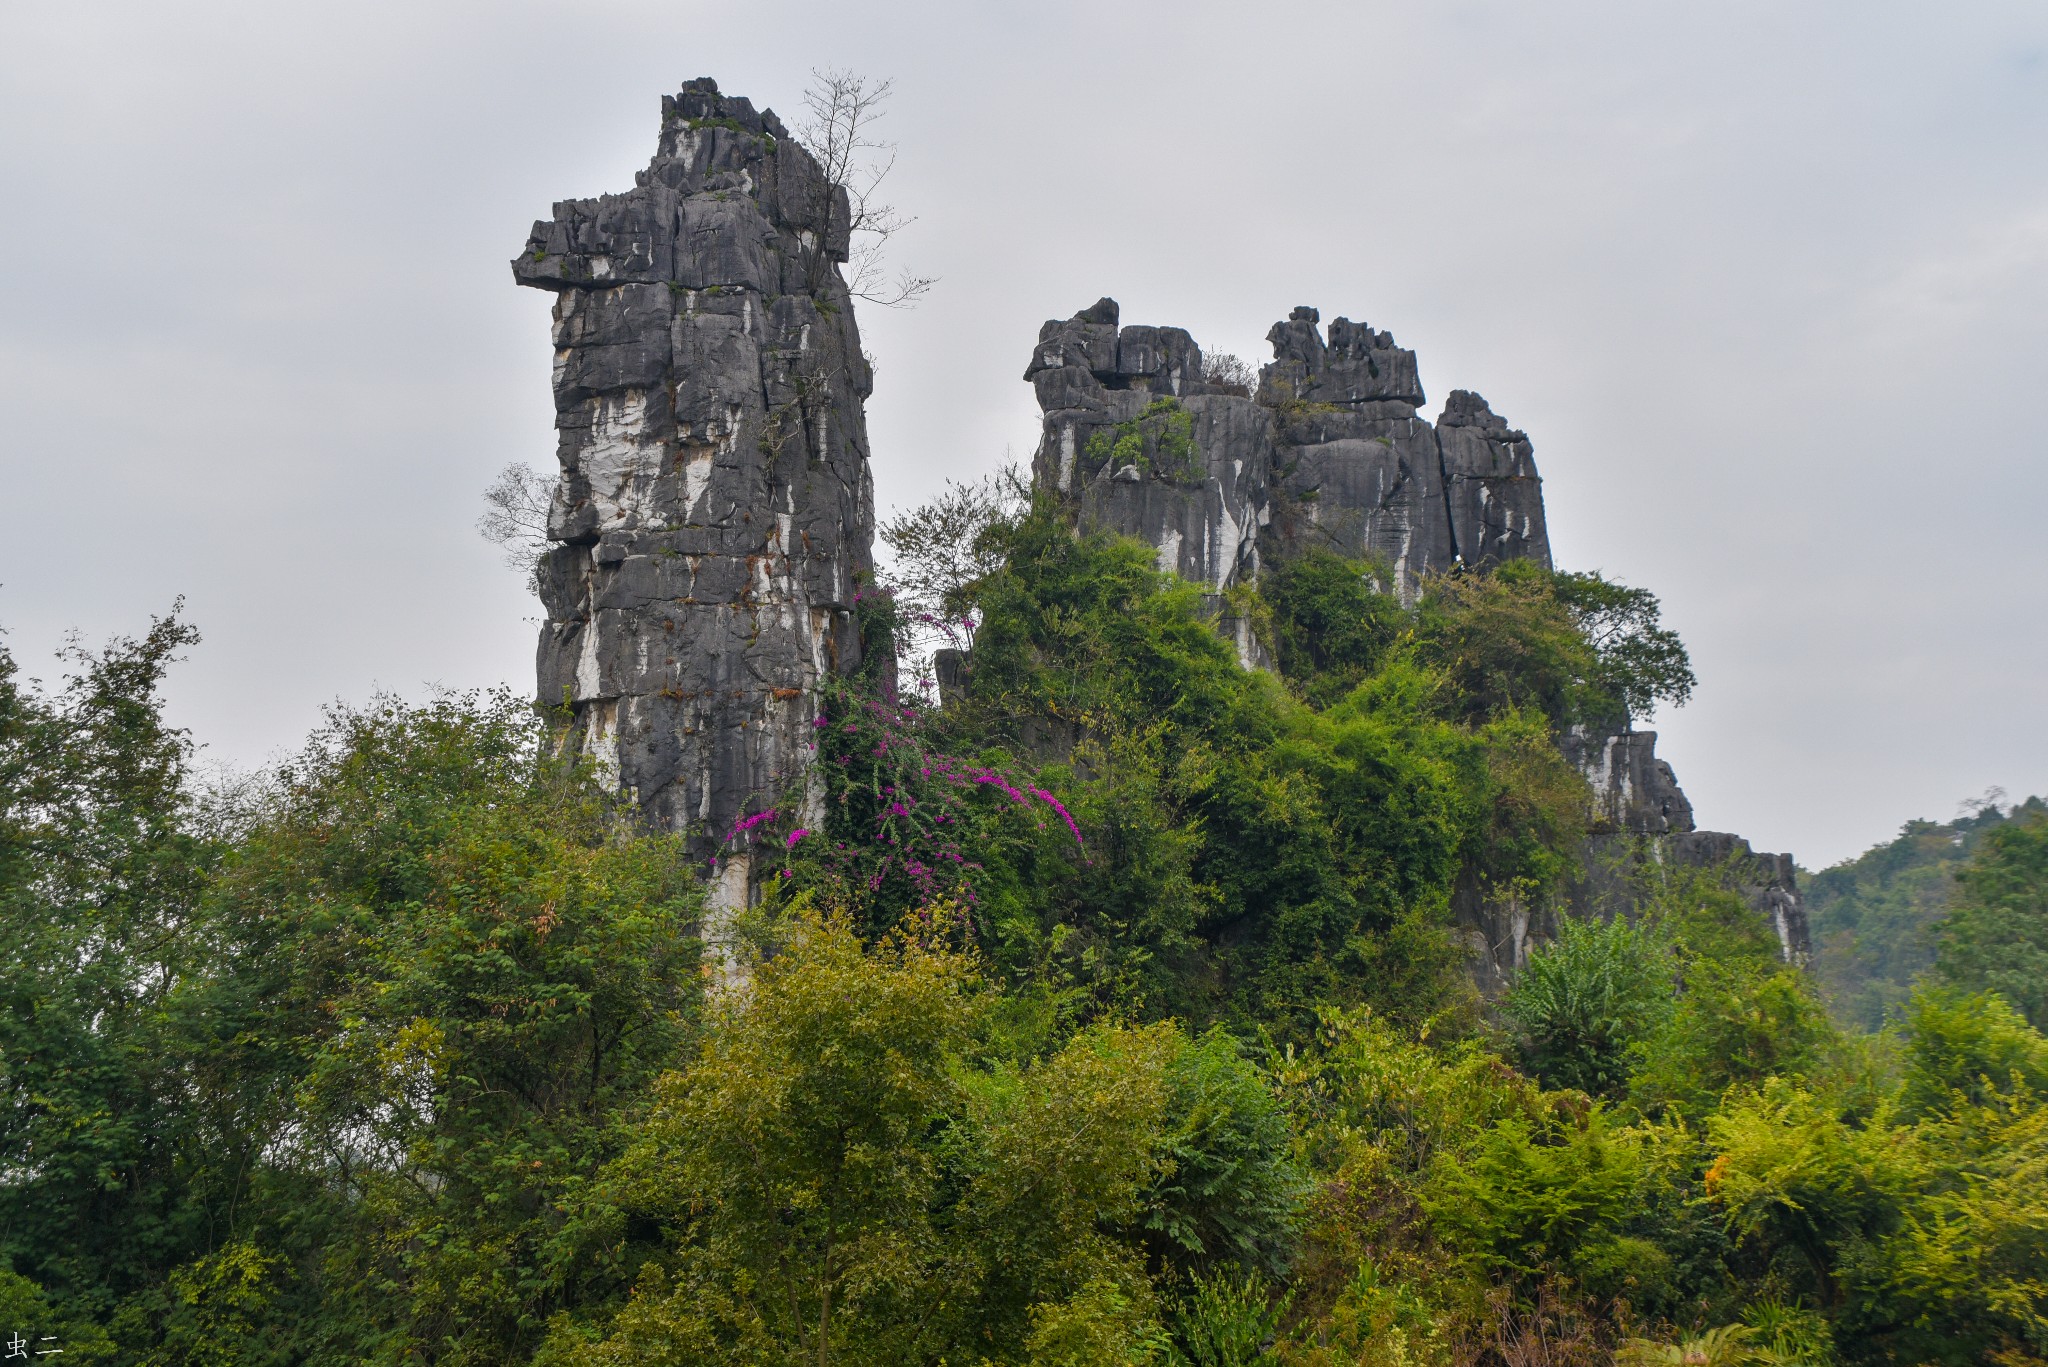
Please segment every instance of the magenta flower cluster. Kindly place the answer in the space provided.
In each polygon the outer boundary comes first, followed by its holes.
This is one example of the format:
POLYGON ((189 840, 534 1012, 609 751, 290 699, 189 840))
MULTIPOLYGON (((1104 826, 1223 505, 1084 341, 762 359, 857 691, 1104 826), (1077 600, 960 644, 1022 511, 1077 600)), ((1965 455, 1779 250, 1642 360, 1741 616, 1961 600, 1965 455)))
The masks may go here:
POLYGON ((765 811, 740 818, 735 822, 728 840, 743 836, 760 826, 774 822, 779 814, 777 809, 772 808, 765 811))
MULTIPOLYGON (((813 718, 813 749, 828 766, 825 777, 831 802, 844 816, 842 838, 826 841, 816 829, 796 825, 780 837, 784 861, 809 867, 830 883, 871 894, 881 891, 893 875, 907 880, 919 901, 929 903, 949 896, 971 910, 976 904, 975 877, 985 871, 963 842, 969 838, 972 795, 990 789, 1016 807, 1036 811, 1041 804, 1060 820, 1085 860, 1086 845, 1076 819, 1051 791, 1017 780, 996 766, 961 761, 932 747, 931 727, 917 705, 897 699, 876 700, 842 690, 829 714, 813 718)), ((736 821, 727 846, 760 844, 781 812, 771 809, 736 821)))

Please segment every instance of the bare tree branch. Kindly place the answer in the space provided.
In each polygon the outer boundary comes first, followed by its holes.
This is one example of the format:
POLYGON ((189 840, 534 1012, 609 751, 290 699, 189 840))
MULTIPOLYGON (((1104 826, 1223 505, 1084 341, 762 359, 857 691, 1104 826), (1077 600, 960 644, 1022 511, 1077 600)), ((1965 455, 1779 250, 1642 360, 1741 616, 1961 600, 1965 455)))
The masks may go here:
MULTIPOLYGON (((888 307, 909 307, 929 290, 936 279, 901 271, 891 283, 881 260, 889 238, 915 221, 879 199, 876 192, 895 164, 896 145, 876 138, 871 132, 894 88, 892 79, 875 80, 834 67, 813 70, 811 87, 804 92, 805 120, 794 130, 798 141, 816 158, 829 184, 845 189, 849 208, 848 288, 855 297, 888 307)), ((836 208, 828 207, 828 225, 815 251, 822 270, 823 243, 834 236, 829 218, 836 208)))
POLYGON ((539 559, 548 547, 548 522, 554 482, 524 463, 508 464, 484 493, 485 508, 476 525, 480 535, 502 548, 506 567, 523 572, 534 583, 539 559))
POLYGON ((1203 381, 1214 390, 1249 398, 1257 384, 1257 374, 1251 365, 1234 354, 1203 348, 1203 381))

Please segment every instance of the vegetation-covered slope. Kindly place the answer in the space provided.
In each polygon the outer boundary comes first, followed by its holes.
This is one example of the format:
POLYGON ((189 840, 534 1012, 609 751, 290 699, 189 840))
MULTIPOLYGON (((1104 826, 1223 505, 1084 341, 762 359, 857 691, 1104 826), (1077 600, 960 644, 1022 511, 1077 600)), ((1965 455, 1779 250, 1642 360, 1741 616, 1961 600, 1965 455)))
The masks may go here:
POLYGON ((234 793, 201 792, 155 701, 163 670, 191 634, 174 621, 87 660, 53 693, 27 687, 0 661, 0 1084, 0 1328, 61 1344, 73 1363, 1149 1363, 2040 1362, 2048 1349, 2048 1043, 2029 1021, 2027 959, 2048 925, 2038 820, 1981 845, 1937 965, 1949 983, 1914 994, 1892 1034, 1838 1028, 1757 915, 1706 871, 1645 875, 1633 924, 1567 926, 1492 1009, 1472 994, 1448 906, 1461 878, 1546 907, 1576 854, 1587 795, 1552 743, 1556 728, 1690 683, 1648 600, 1598 581, 1516 568, 1437 584, 1415 610, 1375 593, 1369 567, 1304 560, 1238 602, 1289 665, 1287 682, 1240 668, 1191 588, 1157 572, 1147 547, 1070 533, 1043 509, 986 527, 999 552, 946 594, 976 634, 961 698, 941 709, 846 683, 815 730, 822 786, 735 823, 769 885, 763 902, 702 943, 701 878, 673 837, 647 833, 555 748, 546 722, 502 696, 341 709, 289 764, 234 793))

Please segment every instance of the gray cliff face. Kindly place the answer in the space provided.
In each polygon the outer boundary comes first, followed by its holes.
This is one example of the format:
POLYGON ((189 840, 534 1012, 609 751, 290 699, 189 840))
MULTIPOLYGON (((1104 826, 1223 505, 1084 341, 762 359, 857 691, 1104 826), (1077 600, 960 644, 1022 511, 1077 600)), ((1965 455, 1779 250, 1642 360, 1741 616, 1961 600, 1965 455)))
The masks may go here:
POLYGON ((1452 539, 1464 564, 1481 566, 1519 558, 1551 563, 1541 490, 1530 442, 1524 433, 1509 429, 1505 420, 1493 414, 1483 397, 1466 390, 1452 390, 1436 425, 1452 539))
MULTIPOLYGON (((1429 573, 1524 559, 1552 565, 1540 481, 1530 441, 1470 390, 1452 390, 1435 425, 1417 414, 1425 399, 1416 358, 1388 333, 1338 317, 1324 333, 1317 310, 1300 306, 1268 333, 1275 359, 1261 370, 1256 396, 1204 382, 1202 355, 1190 335, 1177 327, 1121 326, 1116 302, 1104 299, 1070 319, 1046 322, 1027 372, 1044 414, 1033 477, 1065 498, 1080 522, 1139 538, 1157 548, 1159 567, 1205 587, 1247 667, 1268 664, 1246 625, 1227 610, 1227 590, 1256 579, 1261 564, 1313 546, 1382 564, 1403 600, 1412 602, 1429 573)), ((1568 897, 1573 914, 1610 916, 1626 910, 1633 881, 1664 867, 1718 867, 1775 926, 1788 961, 1805 959, 1810 942, 1789 856, 1757 853, 1737 836, 1696 830, 1692 808, 1669 765, 1655 756, 1656 733, 1625 728, 1565 735, 1560 748, 1589 781, 1593 800, 1584 876, 1568 897)), ((1488 901, 1474 885, 1453 898, 1483 990, 1498 991, 1551 929, 1520 903, 1488 901)))
POLYGON ((1270 523, 1276 547, 1319 546, 1349 557, 1371 557, 1389 567, 1403 600, 1411 600, 1423 576, 1454 566, 1458 555, 1443 495, 1441 456, 1433 427, 1415 413, 1425 398, 1414 353, 1398 347, 1392 335, 1339 317, 1330 325, 1325 343, 1316 309, 1299 307, 1267 334, 1276 359, 1262 370, 1258 399, 1273 412, 1277 451, 1270 523))
POLYGON ((1540 485, 1530 444, 1474 394, 1455 390, 1439 426, 1417 416, 1424 394, 1414 353, 1398 347, 1392 335, 1339 317, 1323 332, 1317 310, 1299 307, 1268 333, 1276 359, 1263 368, 1255 398, 1204 383, 1201 351, 1181 328, 1120 326, 1117 304, 1107 298, 1070 319, 1046 322, 1025 377, 1033 383, 1044 417, 1034 470, 1041 483, 1073 499, 1083 520, 1140 537, 1158 549, 1160 565, 1218 595, 1256 576, 1262 554, 1313 546, 1384 563, 1405 600, 1431 572, 1521 557, 1550 564, 1540 485))
POLYGON ((547 617, 537 657, 539 702, 570 709, 578 743, 657 826, 689 834, 699 851, 715 850, 739 817, 804 781, 819 678, 859 667, 863 646, 854 611, 858 587, 872 568, 873 501, 863 403, 872 385, 838 263, 847 259, 847 202, 775 117, 698 79, 664 100, 658 151, 628 192, 557 203, 512 264, 517 283, 554 292, 555 393, 561 471, 539 583, 547 617))
POLYGON ((1180 328, 1118 327, 1118 305, 1106 298, 1070 319, 1046 322, 1024 377, 1033 384, 1044 418, 1033 478, 1074 501, 1083 520, 1140 536, 1157 549, 1159 568, 1203 587, 1215 601, 1247 667, 1266 663, 1247 623, 1232 618, 1221 598, 1230 587, 1257 577, 1259 535, 1269 515, 1273 438, 1270 411, 1250 398, 1203 383, 1201 353, 1189 334, 1180 328))
POLYGON ((1593 794, 1591 825, 1596 834, 1666 835, 1690 833, 1695 829, 1692 806, 1680 788, 1669 764, 1655 756, 1655 731, 1591 731, 1576 727, 1560 739, 1562 754, 1586 776, 1593 794))
POLYGON ((1118 305, 1106 298, 1069 321, 1047 322, 1024 378, 1032 382, 1044 415, 1043 437, 1035 463, 1036 479, 1076 499, 1086 519, 1116 528, 1145 528, 1144 538, 1158 548, 1160 568, 1217 593, 1257 571, 1256 539, 1265 506, 1271 459, 1271 426, 1265 410, 1245 397, 1210 392, 1201 379, 1202 356, 1189 334, 1180 329, 1135 326, 1118 330, 1118 305))

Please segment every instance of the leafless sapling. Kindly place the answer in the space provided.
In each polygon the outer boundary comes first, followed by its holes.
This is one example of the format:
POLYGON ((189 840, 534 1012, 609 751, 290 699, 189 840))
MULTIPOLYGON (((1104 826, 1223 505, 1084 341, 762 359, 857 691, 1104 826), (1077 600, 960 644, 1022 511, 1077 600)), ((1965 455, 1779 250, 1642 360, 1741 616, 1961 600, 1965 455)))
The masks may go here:
POLYGON ((814 271, 824 270, 824 243, 832 239, 841 225, 828 221, 842 212, 848 214, 849 258, 847 264, 847 288, 858 299, 892 308, 908 307, 918 301, 936 281, 901 269, 892 283, 887 277, 882 254, 891 237, 914 221, 878 198, 877 190, 895 164, 896 145, 876 138, 873 131, 894 88, 892 79, 878 80, 832 67, 812 71, 812 83, 803 96, 807 115, 795 131, 797 139, 817 159, 828 183, 845 190, 847 207, 843 212, 834 199, 828 201, 826 231, 814 249, 814 271))

